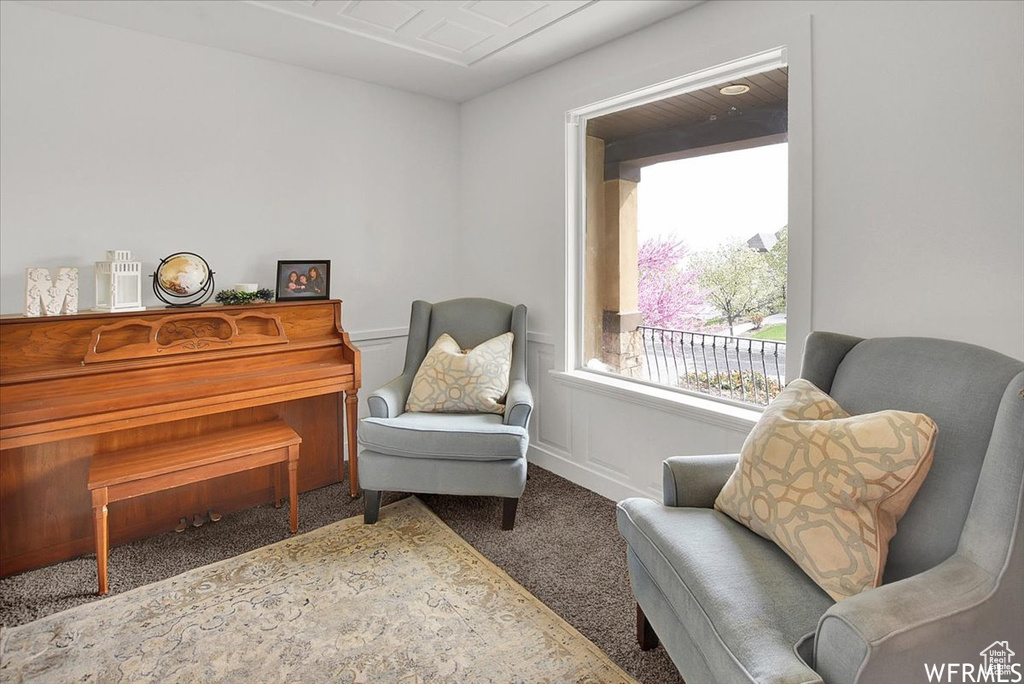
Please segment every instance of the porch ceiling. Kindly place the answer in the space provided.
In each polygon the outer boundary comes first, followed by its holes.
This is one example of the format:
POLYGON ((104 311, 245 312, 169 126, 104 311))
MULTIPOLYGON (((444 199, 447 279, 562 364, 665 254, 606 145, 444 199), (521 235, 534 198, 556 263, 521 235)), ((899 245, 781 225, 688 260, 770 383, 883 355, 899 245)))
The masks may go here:
POLYGON ((587 134, 609 142, 633 137, 639 134, 710 120, 727 115, 735 109, 741 111, 766 108, 785 108, 788 98, 788 67, 781 67, 774 70, 726 82, 592 119, 587 122, 587 134), (728 96, 720 94, 719 88, 731 84, 743 84, 750 87, 750 91, 742 95, 728 96))

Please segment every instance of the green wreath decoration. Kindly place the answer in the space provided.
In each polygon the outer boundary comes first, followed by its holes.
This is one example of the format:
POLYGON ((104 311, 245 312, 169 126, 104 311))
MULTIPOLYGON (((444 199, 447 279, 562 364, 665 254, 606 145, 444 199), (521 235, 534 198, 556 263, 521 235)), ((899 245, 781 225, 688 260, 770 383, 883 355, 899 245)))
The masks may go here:
POLYGON ((274 297, 274 291, 264 288, 253 292, 245 292, 237 290, 221 290, 216 296, 215 300, 219 303, 225 305, 261 304, 273 301, 274 297))

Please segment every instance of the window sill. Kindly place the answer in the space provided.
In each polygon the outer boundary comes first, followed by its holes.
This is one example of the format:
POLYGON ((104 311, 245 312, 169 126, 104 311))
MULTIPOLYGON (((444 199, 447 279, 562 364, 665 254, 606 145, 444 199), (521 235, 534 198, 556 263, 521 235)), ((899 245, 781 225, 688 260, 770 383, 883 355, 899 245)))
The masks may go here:
POLYGON ((698 421, 736 430, 750 431, 762 415, 760 409, 737 406, 657 387, 583 370, 565 371, 551 369, 550 373, 555 381, 569 387, 606 396, 636 405, 649 407, 657 410, 682 416, 698 421))

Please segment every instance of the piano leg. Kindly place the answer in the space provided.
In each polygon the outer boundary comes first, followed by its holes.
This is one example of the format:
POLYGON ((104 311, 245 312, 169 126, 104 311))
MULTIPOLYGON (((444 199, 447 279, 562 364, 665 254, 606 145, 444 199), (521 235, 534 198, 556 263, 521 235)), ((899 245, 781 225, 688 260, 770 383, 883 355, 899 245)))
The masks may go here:
POLYGON ((298 530, 298 491, 297 474, 299 454, 299 445, 294 445, 289 447, 288 473, 290 516, 290 531, 295 534, 298 530))
POLYGON ((350 495, 353 499, 359 497, 358 476, 358 450, 357 437, 358 403, 357 389, 346 391, 346 419, 348 446, 350 495))
POLYGON ((94 527, 96 547, 98 586, 98 595, 105 595, 108 590, 107 565, 108 549, 109 540, 108 535, 107 513, 108 493, 106 488, 92 490, 94 517, 94 527))

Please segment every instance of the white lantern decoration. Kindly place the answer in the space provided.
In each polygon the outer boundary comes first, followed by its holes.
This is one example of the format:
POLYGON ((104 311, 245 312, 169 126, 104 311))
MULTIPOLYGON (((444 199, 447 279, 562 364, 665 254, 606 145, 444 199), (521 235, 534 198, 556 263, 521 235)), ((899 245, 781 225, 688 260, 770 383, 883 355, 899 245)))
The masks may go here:
POLYGON ((140 311, 146 308, 142 304, 142 265, 140 261, 134 261, 131 250, 108 250, 106 254, 107 260, 95 263, 96 306, 94 310, 115 312, 122 311, 140 311))

